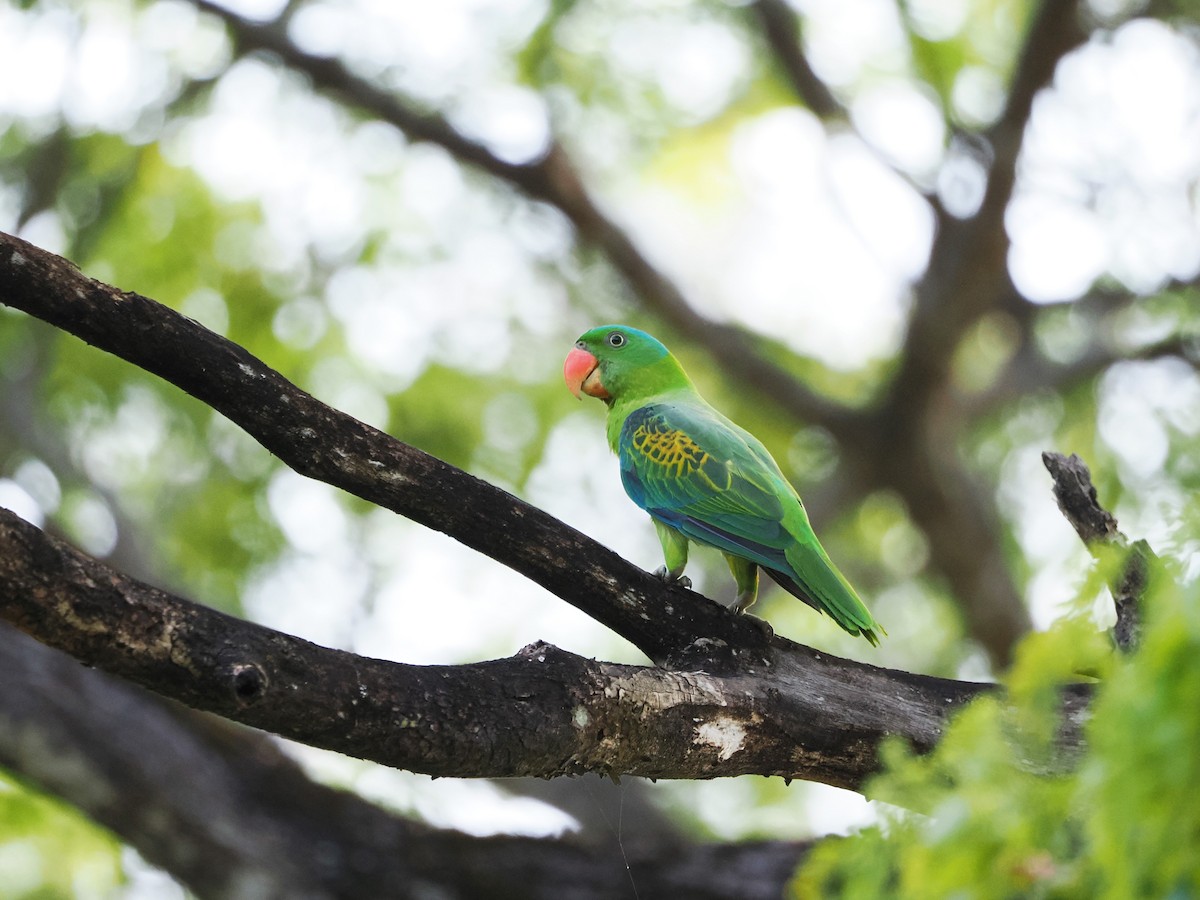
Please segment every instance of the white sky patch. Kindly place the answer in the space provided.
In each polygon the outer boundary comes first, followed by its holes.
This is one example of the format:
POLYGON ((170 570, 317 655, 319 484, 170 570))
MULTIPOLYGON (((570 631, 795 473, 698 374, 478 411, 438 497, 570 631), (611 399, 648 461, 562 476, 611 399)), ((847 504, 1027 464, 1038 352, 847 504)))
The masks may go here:
POLYGON ((672 28, 673 34, 659 38, 657 49, 657 79, 666 99, 698 120, 703 120, 718 112, 726 105, 733 90, 743 82, 747 74, 749 62, 747 48, 732 31, 713 22, 700 22, 682 29, 672 28))
POLYGON ((80 35, 72 54, 73 76, 65 97, 67 117, 78 126, 122 130, 132 126, 141 107, 161 95, 167 85, 167 68, 160 54, 145 51, 134 43, 128 22, 119 17, 91 13, 89 25, 80 35))
POLYGON ((511 794, 485 780, 455 779, 437 779, 354 759, 338 754, 288 742, 282 742, 307 770, 324 782, 344 785, 370 801, 411 816, 415 814, 435 827, 452 828, 472 835, 515 834, 537 837, 554 837, 579 829, 576 820, 552 805, 527 797, 511 794))
POLYGON ((271 513, 291 545, 301 552, 318 554, 326 548, 336 547, 346 542, 349 534, 349 522, 339 499, 340 492, 327 484, 303 477, 288 469, 281 469, 272 478, 267 490, 267 499, 271 513))
POLYGON ((906 11, 915 31, 927 40, 940 41, 952 39, 962 28, 968 18, 969 4, 963 0, 909 0, 906 11))
POLYGON ((44 521, 45 513, 43 509, 28 491, 15 481, 4 477, 0 482, 0 506, 14 513, 35 526, 41 527, 44 521))
POLYGON ((473 94, 459 103, 453 117, 454 124, 467 133, 486 143, 495 154, 506 161, 518 163, 531 161, 548 151, 551 137, 549 120, 545 102, 538 93, 523 87, 496 85, 473 94))
POLYGON ((927 176, 934 173, 943 156, 945 126, 941 112, 933 99, 910 82, 894 79, 864 90, 855 100, 851 109, 853 119, 863 137, 903 170, 927 176))
POLYGON ((1125 478, 1148 483, 1158 480, 1170 450, 1168 428, 1194 436, 1200 429, 1200 382, 1190 364, 1176 358, 1152 362, 1126 362, 1113 367, 1102 377, 1099 386, 1099 434, 1121 461, 1125 478))
POLYGON ((76 500, 65 509, 69 537, 86 553, 102 558, 107 556, 115 549, 118 539, 117 523, 107 503, 97 495, 88 495, 76 500))
POLYGON ((1005 86, 999 74, 995 70, 981 66, 964 66, 959 72, 955 79, 950 98, 953 109, 967 125, 982 126, 992 123, 1002 112, 1006 96, 1005 86))
POLYGON ((225 0, 221 5, 246 18, 263 21, 275 18, 280 14, 285 4, 285 0, 225 0))
POLYGON ((1008 262, 1014 283, 1025 296, 1036 301, 1050 301, 1072 299, 1083 294, 1104 270, 1109 258, 1107 242, 1103 229, 1095 214, 1079 206, 1065 204, 1045 196, 1017 196, 1005 215, 1013 239, 1008 262))
POLYGON ((1023 147, 1017 195, 1009 210, 1008 227, 1013 242, 1010 265, 1017 287, 1034 300, 1070 299, 1082 293, 1105 271, 1112 274, 1135 291, 1152 292, 1169 277, 1188 279, 1200 271, 1200 219, 1196 215, 1193 191, 1200 174, 1200 57, 1194 44, 1157 22, 1136 20, 1117 29, 1108 41, 1097 39, 1065 58, 1058 68, 1052 88, 1037 97, 1023 147))
POLYGON ((353 626, 352 649, 365 655, 417 664, 444 664, 510 656, 538 639, 576 653, 620 662, 645 663, 645 655, 591 618, 516 573, 444 536, 383 511, 372 515, 365 536, 374 583, 365 611, 353 626), (451 627, 450 623, 470 623, 469 627, 451 627))
POLYGON ((345 647, 349 643, 370 585, 368 568, 360 558, 355 543, 359 523, 350 521, 334 488, 283 468, 273 476, 266 492, 269 509, 292 549, 249 575, 243 602, 253 620, 326 646, 345 647))
POLYGON ((22 14, 13 6, 0 7, 0 108, 20 118, 36 118, 49 116, 57 110, 70 72, 70 45, 68 36, 73 26, 73 19, 65 14, 34 16, 22 14))
POLYGON ((696 305, 714 317, 739 321, 837 369, 849 371, 894 352, 902 335, 907 305, 907 282, 924 268, 932 236, 932 217, 927 207, 901 179, 882 166, 856 138, 829 138, 811 114, 799 109, 778 109, 741 123, 731 137, 729 162, 737 191, 722 209, 700 211, 691 197, 641 180, 622 185, 620 200, 634 212, 628 223, 650 255, 676 278, 696 305))
POLYGON ((13 475, 13 482, 25 491, 28 495, 44 513, 51 515, 57 511, 61 503, 62 497, 61 487, 55 474, 45 463, 38 459, 28 459, 19 465, 13 475))
POLYGON ((61 254, 67 251, 67 241, 61 220, 56 211, 46 210, 35 215, 29 219, 21 230, 19 236, 33 244, 53 253, 61 254))
POLYGON ((269 565, 249 575, 243 591, 243 603, 250 618, 259 623, 328 647, 348 648, 368 588, 367 571, 360 561, 345 555, 343 547, 335 547, 317 555, 287 552, 269 565))
MULTIPOLYGON (((836 192, 835 200, 851 229, 859 235, 868 254, 881 266, 892 281, 914 279, 922 273, 926 265, 933 239, 934 219, 929 207, 901 178, 874 159, 856 138, 840 137, 832 141, 829 162, 830 180, 836 192), (879 215, 881 208, 888 209, 890 221, 879 215)), ((913 129, 919 133, 922 129, 914 125, 913 129)))
POLYGON ((848 84, 861 74, 864 68, 894 68, 907 57, 906 40, 897 15, 895 5, 885 0, 799 0, 795 3, 805 18, 805 43, 811 64, 820 76, 835 86, 848 84))

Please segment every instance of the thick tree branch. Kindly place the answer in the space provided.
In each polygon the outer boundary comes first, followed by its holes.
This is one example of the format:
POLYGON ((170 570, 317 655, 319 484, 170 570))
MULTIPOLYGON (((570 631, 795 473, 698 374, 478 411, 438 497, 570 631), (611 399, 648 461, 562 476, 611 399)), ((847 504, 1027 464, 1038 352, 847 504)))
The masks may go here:
POLYGON ((243 900, 252 884, 256 898, 294 900, 428 897, 431 891, 448 898, 607 898, 622 895, 632 878, 642 895, 732 899, 778 897, 807 847, 803 842, 769 841, 713 846, 638 841, 625 848, 631 870, 627 872, 620 852, 575 841, 512 837, 478 838, 424 826, 389 813, 352 794, 313 783, 275 745, 254 733, 165 704, 119 680, 83 666, 0 623, 0 765, 74 804, 203 897, 243 900))
POLYGON ((329 898, 305 857, 293 854, 278 826, 279 811, 260 808, 254 795, 270 793, 270 781, 256 785, 236 784, 252 773, 262 776, 279 758, 278 751, 266 744, 243 758, 215 753, 195 729, 183 727, 163 704, 112 677, 84 668, 71 658, 42 645, 6 625, 0 624, 0 758, 2 766, 68 801, 131 843, 150 861, 163 867, 204 897, 236 897, 238 884, 261 883, 270 897, 329 898), (263 759, 264 749, 277 759, 263 759))
MULTIPOLYGON (((460 666, 415 666, 380 661, 326 648, 217 612, 125 577, 0 508, 0 618, 85 662, 191 706, 319 747, 427 774, 464 777, 550 776, 595 772, 663 778, 705 778, 753 773, 814 780, 854 789, 876 770, 876 748, 886 734, 900 735, 921 751, 935 745, 951 712, 993 686, 908 674, 830 657, 776 638, 769 649, 735 650, 724 661, 717 640, 704 641, 684 671, 590 661, 542 643, 529 646, 514 658, 460 666)), ((1089 695, 1072 696, 1072 715, 1081 711, 1089 695)), ((1069 745, 1079 744, 1079 732, 1070 727, 1069 745)))

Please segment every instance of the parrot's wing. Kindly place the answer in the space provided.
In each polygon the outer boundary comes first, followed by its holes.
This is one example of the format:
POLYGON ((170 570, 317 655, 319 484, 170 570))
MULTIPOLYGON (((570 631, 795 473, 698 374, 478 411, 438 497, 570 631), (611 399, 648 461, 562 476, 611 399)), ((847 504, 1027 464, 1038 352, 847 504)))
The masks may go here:
POLYGON ((784 588, 818 610, 830 614, 846 631, 862 634, 874 645, 878 626, 854 590, 829 559, 813 533, 801 501, 760 442, 703 403, 657 403, 633 411, 623 423, 618 444, 622 481, 631 499, 652 516, 689 538, 759 564, 784 588))
POLYGON ((626 418, 619 437, 618 450, 623 484, 631 499, 649 514, 690 538, 771 568, 788 568, 784 552, 795 540, 784 527, 786 505, 800 502, 757 441, 705 405, 660 402, 637 409, 626 418))

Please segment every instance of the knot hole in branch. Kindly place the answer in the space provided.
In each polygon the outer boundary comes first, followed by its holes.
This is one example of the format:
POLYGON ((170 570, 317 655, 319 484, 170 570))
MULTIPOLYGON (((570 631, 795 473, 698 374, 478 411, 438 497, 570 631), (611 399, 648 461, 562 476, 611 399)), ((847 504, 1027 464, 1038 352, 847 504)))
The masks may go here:
POLYGON ((239 706, 244 708, 255 704, 261 700, 269 687, 270 681, 265 671, 256 663, 241 662, 230 665, 228 669, 230 684, 235 700, 239 706))

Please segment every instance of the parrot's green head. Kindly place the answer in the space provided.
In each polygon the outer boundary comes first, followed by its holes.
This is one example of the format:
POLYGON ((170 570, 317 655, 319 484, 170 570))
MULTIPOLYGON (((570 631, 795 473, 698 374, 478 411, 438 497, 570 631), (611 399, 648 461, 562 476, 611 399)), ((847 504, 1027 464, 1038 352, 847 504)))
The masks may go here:
POLYGON ((604 325, 590 330, 580 337, 564 362, 564 377, 568 387, 577 398, 583 393, 600 399, 610 406, 624 398, 646 397, 672 389, 690 387, 691 383, 679 364, 662 343, 643 331, 625 325, 604 325))

